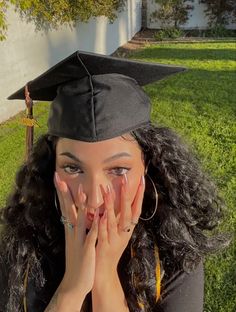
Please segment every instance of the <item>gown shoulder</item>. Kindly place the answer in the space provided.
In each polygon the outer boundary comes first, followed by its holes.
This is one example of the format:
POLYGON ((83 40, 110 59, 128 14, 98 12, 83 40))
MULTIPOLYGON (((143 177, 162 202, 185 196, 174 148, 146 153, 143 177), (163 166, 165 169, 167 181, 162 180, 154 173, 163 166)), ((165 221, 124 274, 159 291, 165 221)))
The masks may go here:
POLYGON ((195 270, 190 273, 187 273, 183 271, 178 271, 170 278, 165 282, 164 288, 160 299, 156 305, 153 312, 203 312, 204 290, 204 274, 203 263, 200 263, 195 270))

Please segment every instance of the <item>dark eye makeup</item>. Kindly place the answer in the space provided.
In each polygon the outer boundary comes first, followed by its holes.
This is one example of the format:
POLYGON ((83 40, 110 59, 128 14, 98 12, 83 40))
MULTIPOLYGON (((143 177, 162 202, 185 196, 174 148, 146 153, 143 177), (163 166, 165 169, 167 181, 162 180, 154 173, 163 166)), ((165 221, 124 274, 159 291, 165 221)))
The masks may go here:
MULTIPOLYGON (((64 172, 71 175, 76 174, 83 174, 84 172, 78 165, 74 164, 66 164, 60 167, 60 168, 64 170, 64 172)), ((114 167, 107 169, 108 174, 116 175, 117 176, 123 176, 123 175, 128 173, 131 169, 130 167, 119 166, 115 166, 117 167, 114 167)))

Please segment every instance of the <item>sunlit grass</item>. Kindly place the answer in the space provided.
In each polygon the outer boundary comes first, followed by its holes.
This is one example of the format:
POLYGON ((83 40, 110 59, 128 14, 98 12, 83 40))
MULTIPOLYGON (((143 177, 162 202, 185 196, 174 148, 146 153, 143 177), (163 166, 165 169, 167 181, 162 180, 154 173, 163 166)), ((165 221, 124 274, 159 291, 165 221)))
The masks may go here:
MULTIPOLYGON (((171 77, 158 83, 150 85, 145 88, 152 99, 153 106, 152 119, 157 123, 171 127, 183 136, 200 159, 204 168, 214 179, 227 205, 226 217, 220 229, 226 232, 235 232, 236 224, 236 213, 235 209, 236 199, 236 106, 236 44, 232 42, 217 43, 171 44, 152 45, 133 54, 132 58, 155 62, 186 66, 188 71, 171 77)), ((236 243, 232 242, 231 248, 219 255, 209 258, 205 263, 206 280, 205 287, 205 312, 236 312, 236 306, 236 243)))
MULTIPOLYGON (((236 124, 235 120, 236 112, 235 104, 236 98, 236 78, 235 69, 236 45, 232 42, 220 42, 218 43, 171 44, 151 45, 133 54, 132 58, 162 63, 186 66, 188 71, 171 77, 161 82, 150 85, 145 88, 152 100, 153 105, 152 112, 152 119, 157 123, 171 127, 183 136, 201 160, 204 168, 215 180, 222 195, 225 199, 227 206, 227 218, 221 226, 222 231, 235 231, 236 221, 235 205, 236 201, 236 124)), ((205 298, 205 312, 236 312, 236 258, 235 254, 236 246, 234 241, 231 247, 220 255, 212 257, 205 262, 206 275, 205 298)), ((24 159, 25 145, 25 129, 20 124, 21 115, 0 126, 0 207, 5 204, 6 197, 13 184, 15 172, 24 159)), ((46 132, 46 123, 48 111, 48 104, 40 103, 35 106, 35 115, 41 128, 35 128, 36 138, 42 133, 46 132)))

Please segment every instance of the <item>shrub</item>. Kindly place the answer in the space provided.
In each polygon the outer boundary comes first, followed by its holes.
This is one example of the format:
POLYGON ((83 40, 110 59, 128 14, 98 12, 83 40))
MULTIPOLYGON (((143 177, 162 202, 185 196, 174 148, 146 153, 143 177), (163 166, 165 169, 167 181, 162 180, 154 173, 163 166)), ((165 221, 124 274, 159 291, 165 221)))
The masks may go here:
POLYGON ((154 34, 154 38, 159 41, 162 41, 168 39, 176 39, 183 36, 183 31, 177 28, 165 28, 167 29, 160 30, 154 34))
POLYGON ((209 25, 211 28, 219 25, 224 26, 228 24, 235 19, 236 15, 236 4, 235 0, 201 0, 201 4, 202 3, 206 5, 205 13, 209 20, 209 25))
POLYGON ((0 4, 0 41, 4 40, 6 38, 5 36, 7 28, 6 17, 5 19, 5 14, 7 7, 6 1, 1 1, 0 4))
POLYGON ((159 6, 156 11, 152 12, 151 19, 154 20, 159 20, 161 23, 161 27, 164 29, 168 28, 172 26, 175 28, 179 28, 179 26, 186 23, 189 17, 189 13, 193 8, 193 6, 189 3, 194 1, 192 0, 155 0, 155 1, 159 6))
POLYGON ((5 13, 4 9, 6 9, 7 3, 13 4, 22 17, 26 19, 28 23, 32 21, 36 24, 36 29, 45 29, 56 28, 61 25, 66 24, 73 27, 77 21, 87 22, 91 17, 106 16, 112 23, 117 16, 117 12, 123 8, 127 0, 105 0, 101 1, 87 0, 56 0, 58 1, 50 0, 4 0, 0 2, 0 36, 1 34, 1 29, 5 31, 6 29, 6 24, 1 23, 1 19, 5 20, 5 13), (5 29, 3 28, 5 24, 5 29))
POLYGON ((216 38, 223 37, 229 37, 234 36, 234 31, 227 29, 222 25, 217 25, 213 27, 208 30, 206 30, 205 35, 207 37, 212 37, 216 38))

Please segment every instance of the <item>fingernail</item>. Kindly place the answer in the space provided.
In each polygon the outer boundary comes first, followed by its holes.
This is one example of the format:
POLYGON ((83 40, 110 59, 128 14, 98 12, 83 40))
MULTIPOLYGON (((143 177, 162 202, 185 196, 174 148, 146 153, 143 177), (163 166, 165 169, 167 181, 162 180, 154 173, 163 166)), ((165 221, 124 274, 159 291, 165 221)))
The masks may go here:
POLYGON ((144 185, 145 185, 145 179, 144 175, 142 175, 141 180, 141 184, 144 185))
POLYGON ((67 192, 68 188, 66 183, 62 181, 60 183, 60 187, 63 192, 67 192))
POLYGON ((58 173, 56 171, 55 173, 55 177, 58 187, 60 191, 65 192, 67 191, 67 184, 63 181, 61 180, 58 173))
POLYGON ((128 179, 127 174, 124 174, 123 176, 122 183, 123 185, 127 185, 128 183, 128 179))
POLYGON ((99 209, 96 209, 95 211, 94 220, 96 224, 98 223, 99 213, 99 209))
POLYGON ((86 200, 86 196, 84 192, 83 191, 83 187, 81 183, 80 182, 78 189, 78 193, 79 203, 81 206, 82 210, 84 210, 84 204, 86 200))
POLYGON ((103 198, 105 196, 106 192, 103 186, 102 185, 102 184, 99 185, 103 198))
POLYGON ((79 195, 83 194, 82 193, 82 186, 83 185, 79 184, 78 191, 79 195))
POLYGON ((110 185, 107 185, 106 190, 107 190, 107 194, 110 194, 111 193, 111 189, 110 185))
POLYGON ((55 172, 55 178, 58 185, 61 181, 59 176, 57 172, 55 172))
POLYGON ((103 215, 103 219, 106 220, 107 216, 107 210, 105 210, 103 215))

